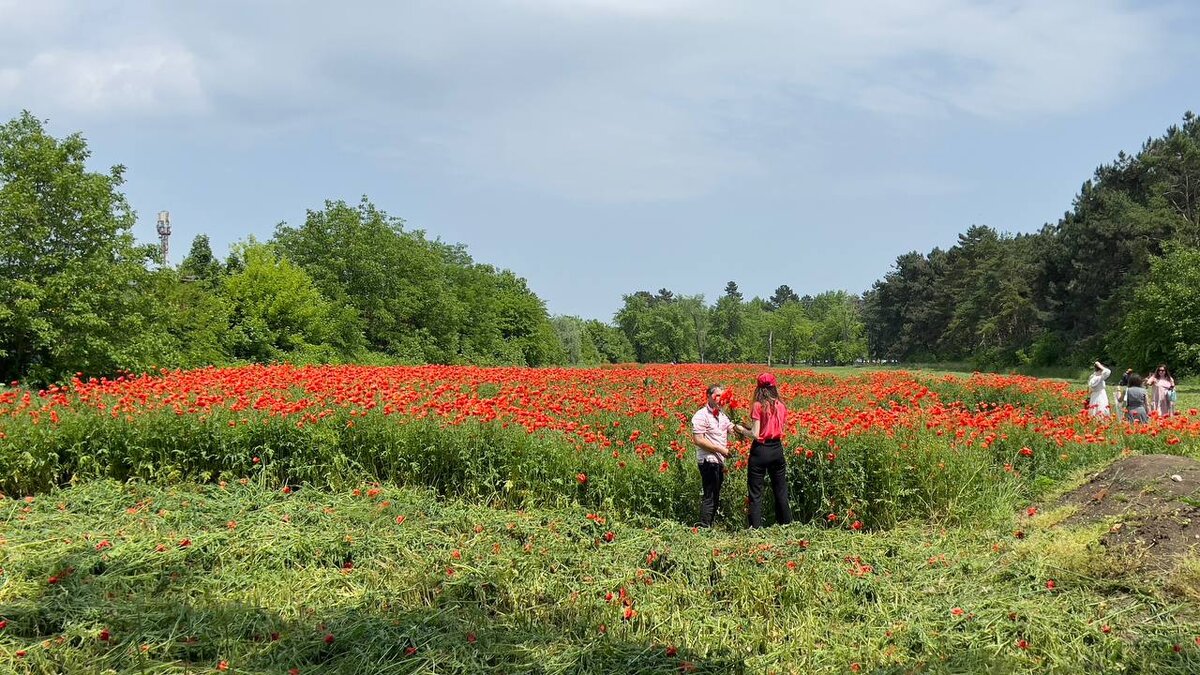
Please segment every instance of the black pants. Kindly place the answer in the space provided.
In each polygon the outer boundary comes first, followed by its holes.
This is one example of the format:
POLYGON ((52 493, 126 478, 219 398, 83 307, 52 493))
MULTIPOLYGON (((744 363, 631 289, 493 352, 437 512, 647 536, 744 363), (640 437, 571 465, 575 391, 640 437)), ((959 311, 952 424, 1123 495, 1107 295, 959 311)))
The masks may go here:
POLYGON ((721 463, 713 462, 699 462, 699 470, 701 475, 703 488, 700 519, 700 525, 704 527, 711 527, 719 503, 721 490, 724 480, 724 468, 721 463))
POLYGON ((762 528, 761 500, 765 476, 769 474, 774 499, 777 524, 786 524, 792 521, 788 492, 785 461, 782 443, 778 439, 761 443, 756 441, 751 445, 748 469, 749 523, 750 528, 762 528))

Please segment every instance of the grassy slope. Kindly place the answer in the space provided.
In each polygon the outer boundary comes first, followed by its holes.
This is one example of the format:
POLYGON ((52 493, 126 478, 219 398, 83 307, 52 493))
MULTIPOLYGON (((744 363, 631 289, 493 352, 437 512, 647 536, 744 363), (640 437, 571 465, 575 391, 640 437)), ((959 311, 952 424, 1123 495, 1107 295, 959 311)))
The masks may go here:
POLYGON ((666 522, 595 523, 581 510, 513 512, 444 502, 421 490, 387 488, 373 496, 303 490, 288 496, 271 487, 251 485, 159 487, 95 482, 22 502, 7 500, 0 515, 1 617, 0 664, 17 672, 214 672, 224 660, 230 672, 535 672, 629 672, 846 671, 858 662, 864 671, 1111 671, 1196 672, 1200 665, 1198 606, 1177 594, 1200 590, 1179 577, 1175 593, 1102 557, 1089 543, 1095 532, 1066 536, 1041 530, 1054 516, 1005 517, 980 527, 943 530, 933 525, 906 525, 888 532, 860 533, 799 525, 753 533, 705 532, 666 522), (636 615, 625 621, 621 589, 626 588, 636 615))

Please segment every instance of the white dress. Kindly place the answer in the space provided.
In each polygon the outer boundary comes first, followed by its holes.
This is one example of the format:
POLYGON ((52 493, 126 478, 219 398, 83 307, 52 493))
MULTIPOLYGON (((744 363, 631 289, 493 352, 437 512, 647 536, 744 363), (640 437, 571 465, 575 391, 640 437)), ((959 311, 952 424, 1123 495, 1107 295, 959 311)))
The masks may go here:
POLYGON ((1098 372, 1094 372, 1088 381, 1089 392, 1089 412, 1094 417, 1105 416, 1109 415, 1109 403, 1106 390, 1105 380, 1110 376, 1111 372, 1107 367, 1098 372))

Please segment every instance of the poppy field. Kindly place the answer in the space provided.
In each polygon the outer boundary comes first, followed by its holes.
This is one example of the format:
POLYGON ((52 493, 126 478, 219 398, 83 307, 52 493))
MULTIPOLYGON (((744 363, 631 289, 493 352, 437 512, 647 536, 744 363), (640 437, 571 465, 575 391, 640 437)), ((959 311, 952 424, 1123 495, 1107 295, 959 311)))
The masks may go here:
POLYGON ((18 386, 0 389, 0 662, 15 672, 780 672, 1109 671, 1194 672, 1200 665, 1200 567, 1186 561, 1162 578, 1102 551, 1096 528, 1062 530, 1051 499, 1086 474, 1123 455, 1158 453, 1200 456, 1200 420, 1195 411, 1137 426, 1089 418, 1082 410, 1083 391, 1068 384, 1016 376, 776 370, 790 412, 786 443, 795 525, 745 530, 745 445, 737 446, 714 531, 697 529, 700 484, 687 420, 703 403, 707 383, 728 385, 731 414, 743 417, 756 369, 736 366, 665 366, 559 369, 275 365, 160 372, 30 391, 18 386))

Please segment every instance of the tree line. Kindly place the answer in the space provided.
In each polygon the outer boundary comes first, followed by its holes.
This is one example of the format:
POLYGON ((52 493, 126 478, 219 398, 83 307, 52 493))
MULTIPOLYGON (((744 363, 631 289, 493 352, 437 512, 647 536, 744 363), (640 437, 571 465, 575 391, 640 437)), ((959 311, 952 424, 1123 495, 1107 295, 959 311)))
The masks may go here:
POLYGON ((542 365, 565 361, 559 339, 542 300, 514 273, 474 261, 463 247, 434 240, 375 207, 366 197, 357 205, 330 200, 296 226, 280 224, 269 241, 244 240, 223 261, 214 256, 207 236, 198 236, 179 267, 163 266, 157 246, 137 245, 131 234, 135 217, 121 191, 123 166, 99 173, 87 170, 88 146, 78 133, 58 140, 46 132, 43 122, 26 112, 0 127, 0 378, 46 383, 78 373, 106 376, 120 371, 254 361, 364 361, 542 365))
POLYGON ((655 293, 640 291, 623 296, 623 304, 614 317, 615 327, 605 327, 605 348, 594 348, 589 341, 601 327, 574 317, 555 317, 564 345, 580 345, 565 354, 569 363, 600 363, 618 344, 625 361, 726 363, 747 362, 799 364, 804 363, 846 364, 867 357, 867 346, 858 297, 842 290, 801 297, 786 285, 780 285, 770 299, 753 298, 746 300, 734 281, 728 282, 722 296, 710 307, 701 295, 677 295, 665 288, 655 293), (594 331, 581 331, 577 327, 591 324, 594 331))
POLYGON ((524 365, 680 362, 852 363, 866 359, 933 362, 970 360, 987 369, 1113 361, 1141 369, 1162 361, 1181 372, 1200 372, 1200 124, 1192 113, 1132 156, 1122 153, 1085 183, 1070 212, 1033 234, 1008 235, 985 226, 971 226, 951 248, 901 254, 892 269, 862 296, 838 290, 802 296, 782 284, 769 299, 745 298, 733 280, 715 302, 665 289, 627 293, 611 322, 548 314, 545 304, 517 274, 473 260, 463 246, 443 243, 377 208, 365 197, 357 204, 329 200, 297 225, 279 224, 268 241, 242 240, 221 260, 204 235, 197 236, 179 267, 163 266, 156 246, 138 245, 132 237, 134 215, 121 191, 125 169, 87 170, 88 146, 79 133, 59 139, 48 134, 42 121, 26 112, 0 127, 0 378, 46 383, 75 374, 106 375, 125 370, 284 360, 524 365))
POLYGON ((1200 371, 1200 120, 1190 112, 1160 137, 1148 139, 1136 155, 1119 154, 1114 162, 1100 166, 1084 184, 1071 209, 1057 221, 1032 234, 1008 235, 985 226, 971 226, 950 249, 907 253, 897 258, 895 266, 863 296, 863 315, 872 357, 907 361, 973 360, 980 368, 1001 369, 1016 366, 1082 365, 1098 359, 1144 370, 1163 361, 1182 373, 1200 371))

